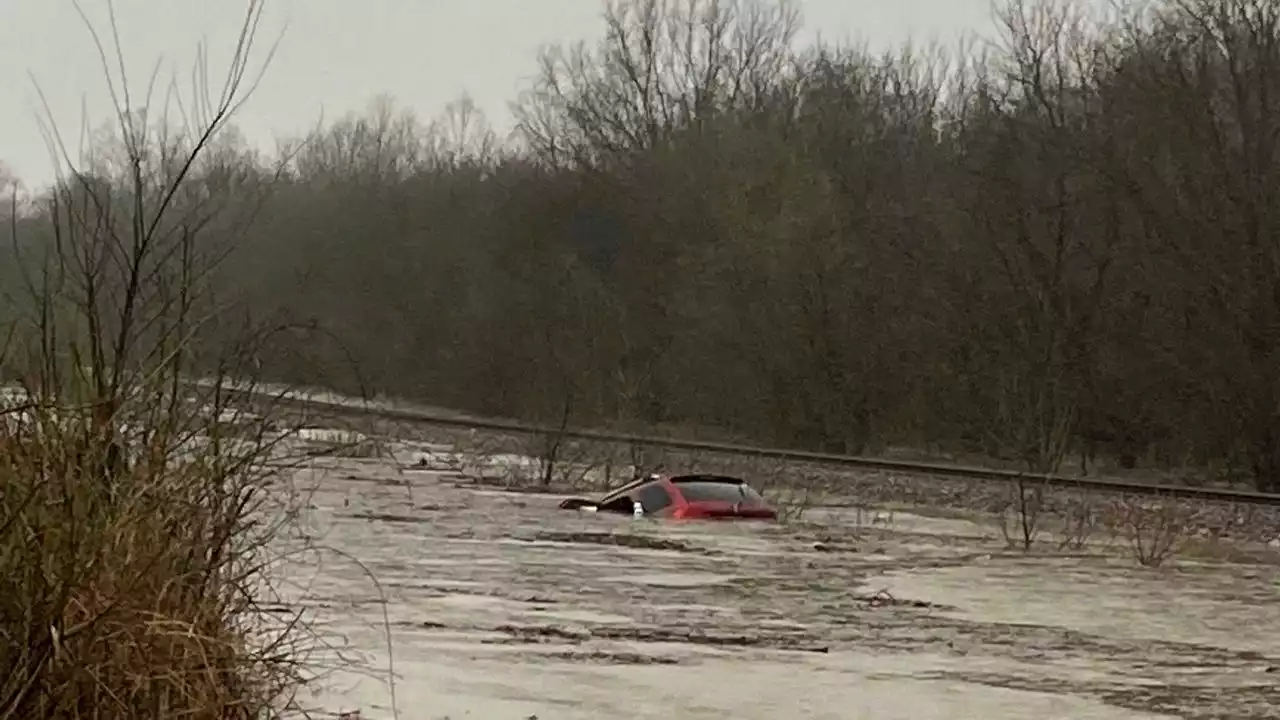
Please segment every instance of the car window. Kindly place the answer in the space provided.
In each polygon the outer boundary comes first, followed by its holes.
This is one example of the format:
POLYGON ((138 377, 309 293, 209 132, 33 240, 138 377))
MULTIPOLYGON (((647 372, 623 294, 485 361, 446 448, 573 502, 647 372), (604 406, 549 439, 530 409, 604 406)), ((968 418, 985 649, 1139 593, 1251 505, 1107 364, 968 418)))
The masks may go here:
POLYGON ((672 505, 672 500, 664 485, 658 481, 640 488, 632 494, 641 504, 645 513, 650 514, 658 512, 672 505))
POLYGON ((744 484, 712 481, 689 481, 676 483, 676 487, 687 502, 717 502, 738 503, 749 506, 763 505, 763 499, 755 490, 744 484))

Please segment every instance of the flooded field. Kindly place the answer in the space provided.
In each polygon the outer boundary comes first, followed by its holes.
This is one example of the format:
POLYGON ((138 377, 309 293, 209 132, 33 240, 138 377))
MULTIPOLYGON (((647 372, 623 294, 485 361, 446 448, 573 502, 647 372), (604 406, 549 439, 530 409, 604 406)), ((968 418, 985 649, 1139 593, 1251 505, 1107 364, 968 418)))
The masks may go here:
POLYGON ((843 509, 815 510, 803 525, 708 523, 671 524, 557 510, 558 497, 478 488, 451 473, 402 468, 388 459, 320 459, 293 479, 297 487, 314 491, 301 520, 315 550, 285 566, 288 598, 306 607, 329 648, 316 658, 336 668, 304 701, 321 717, 359 710, 361 718, 518 720, 864 718, 878 720, 982 719, 1271 718, 1280 716, 1280 576, 1274 566, 1180 562, 1172 569, 1146 571, 1120 555, 1067 554, 1024 556, 981 524, 899 511, 868 521, 843 509))

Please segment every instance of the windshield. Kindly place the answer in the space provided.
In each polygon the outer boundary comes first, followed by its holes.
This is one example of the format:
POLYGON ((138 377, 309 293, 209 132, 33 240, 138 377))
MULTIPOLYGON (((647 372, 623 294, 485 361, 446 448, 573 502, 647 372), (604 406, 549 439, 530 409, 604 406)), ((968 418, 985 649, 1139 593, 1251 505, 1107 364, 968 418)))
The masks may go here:
POLYGON ((697 502, 716 502, 737 503, 749 506, 763 505, 763 499, 755 490, 744 484, 710 481, 676 482, 676 487, 685 500, 692 503, 697 502))

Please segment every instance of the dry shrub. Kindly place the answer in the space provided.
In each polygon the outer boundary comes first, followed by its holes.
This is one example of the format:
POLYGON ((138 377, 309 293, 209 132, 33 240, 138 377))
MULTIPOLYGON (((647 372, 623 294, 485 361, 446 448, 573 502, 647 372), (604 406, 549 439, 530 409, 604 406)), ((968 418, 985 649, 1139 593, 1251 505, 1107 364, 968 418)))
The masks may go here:
POLYGON ((806 486, 784 485, 778 484, 768 486, 761 491, 767 502, 777 513, 779 521, 786 523, 802 522, 806 513, 817 503, 816 492, 813 488, 806 486))
POLYGON ((212 145, 254 84, 248 58, 261 13, 261 2, 251 2, 224 82, 210 80, 201 61, 194 78, 195 91, 176 128, 148 96, 131 95, 107 58, 120 54, 89 28, 117 107, 113 135, 76 165, 49 117, 44 126, 61 174, 24 223, 22 247, 23 288, 9 288, 17 318, 0 359, 0 374, 24 384, 0 422, 0 574, 8 582, 0 598, 0 720, 50 718, 258 718, 278 713, 301 676, 295 657, 298 623, 261 610, 255 600, 269 590, 269 543, 293 517, 267 463, 282 436, 264 416, 228 427, 227 377, 241 378, 269 332, 221 326, 223 304, 209 293, 216 269, 253 216, 273 176, 232 147, 212 145), (218 380, 195 383, 191 379, 211 372, 218 380))
POLYGON ((531 449, 537 464, 536 471, 538 484, 545 488, 559 487, 574 490, 601 490, 611 487, 617 479, 631 480, 634 475, 634 468, 629 472, 619 461, 621 454, 616 448, 606 443, 560 437, 554 439, 549 435, 543 435, 531 449))
POLYGON ((602 491, 630 482, 644 473, 661 472, 675 466, 682 472, 693 472, 697 462, 677 461, 664 449, 629 443, 572 438, 566 431, 552 428, 539 433, 517 434, 472 430, 457 436, 451 444, 459 460, 453 469, 480 482, 511 487, 533 487, 545 490, 602 491))
POLYGON ((805 515, 815 506, 823 504, 828 494, 828 483, 821 473, 797 468, 783 459, 748 456, 727 463, 726 472, 742 477, 760 492, 766 500, 777 512, 779 521, 796 523, 803 522, 805 515))
POLYGON ((1059 550, 1081 551, 1089 547, 1103 528, 1102 512, 1095 496, 1085 493, 1071 493, 1064 498, 1064 506, 1059 513, 1061 521, 1058 546, 1059 550))
POLYGON ((1104 513, 1104 521, 1113 533, 1127 542, 1135 561, 1146 567, 1159 567, 1169 558, 1178 552, 1193 535, 1200 513, 1199 509, 1189 503, 1172 498, 1146 498, 1135 496, 1126 496, 1109 503, 1104 513))
POLYGON ((1269 545, 1280 547, 1280 515, 1276 507, 1245 503, 1231 503, 1220 506, 1209 524, 1210 532, 1215 539, 1225 538, 1263 545, 1269 545))
POLYGON ((1025 552, 1029 552, 1038 540, 1043 531, 1042 523, 1045 506, 1045 483, 1020 478, 1010 484, 1007 498, 1003 502, 997 518, 999 529, 1008 547, 1019 547, 1025 552))
POLYGON ((453 445, 454 454, 447 464, 449 469, 481 483, 512 486, 526 484, 532 481, 536 473, 533 469, 539 463, 535 448, 540 439, 532 440, 525 437, 501 433, 491 433, 474 430, 459 438, 453 445))
POLYGON ((156 412, 153 407, 174 408, 173 399, 152 396, 121 407, 116 416, 119 425, 140 429, 114 437, 97 431, 83 412, 44 404, 9 414, 0 431, 0 570, 10 583, 0 598, 0 678, 0 718, 147 717, 250 718, 277 707, 301 677, 293 661, 294 628, 267 630, 255 602, 268 560, 267 545, 289 518, 271 505, 278 495, 263 463, 278 435, 221 438, 216 424, 194 413, 156 412), (112 447, 124 449, 123 459, 111 459, 112 447))

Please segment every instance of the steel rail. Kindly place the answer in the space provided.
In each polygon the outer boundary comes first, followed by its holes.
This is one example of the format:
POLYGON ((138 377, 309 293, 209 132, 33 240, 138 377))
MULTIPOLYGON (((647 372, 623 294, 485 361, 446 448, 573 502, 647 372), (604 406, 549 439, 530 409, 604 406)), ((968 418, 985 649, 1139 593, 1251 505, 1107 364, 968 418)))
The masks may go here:
POLYGON ((343 402, 269 393, 261 391, 224 388, 223 392, 273 400, 316 410, 364 414, 386 420, 526 435, 561 433, 565 438, 620 444, 631 443, 665 448, 757 457, 928 476, 1011 482, 1034 482, 1058 487, 1262 505, 1280 506, 1280 494, 1254 491, 1153 484, 1127 480, 1077 477, 933 462, 912 461, 775 448, 747 446, 729 443, 608 432, 574 428, 565 429, 513 421, 474 418, 463 415, 449 415, 421 410, 384 407, 364 402, 343 402))

